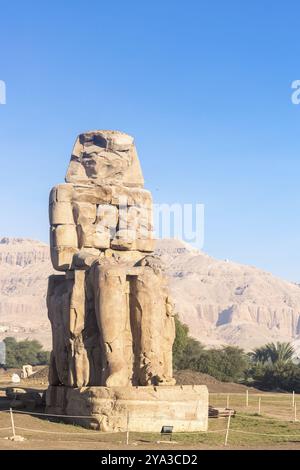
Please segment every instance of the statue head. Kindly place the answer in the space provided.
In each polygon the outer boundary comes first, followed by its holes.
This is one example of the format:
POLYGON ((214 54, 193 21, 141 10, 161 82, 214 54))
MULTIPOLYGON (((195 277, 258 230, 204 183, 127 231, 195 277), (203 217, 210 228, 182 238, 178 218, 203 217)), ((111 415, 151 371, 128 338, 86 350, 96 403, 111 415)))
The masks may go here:
POLYGON ((129 135, 119 131, 103 130, 85 132, 79 135, 75 143, 66 176, 66 183, 85 184, 108 185, 121 185, 131 187, 143 187, 144 181, 133 138, 129 135))

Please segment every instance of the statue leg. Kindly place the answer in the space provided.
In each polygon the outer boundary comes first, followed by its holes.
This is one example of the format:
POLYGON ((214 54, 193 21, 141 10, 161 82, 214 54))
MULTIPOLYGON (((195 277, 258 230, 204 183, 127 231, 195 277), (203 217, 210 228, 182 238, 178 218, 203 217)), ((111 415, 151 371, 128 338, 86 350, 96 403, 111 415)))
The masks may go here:
POLYGON ((139 344, 134 353, 138 356, 138 361, 136 361, 134 378, 138 385, 157 385, 163 381, 164 362, 162 342, 164 331, 165 303, 160 291, 160 279, 153 272, 150 268, 146 268, 142 273, 135 277, 132 281, 132 304, 135 327, 136 345, 139 344))
POLYGON ((98 325, 104 346, 107 363, 108 373, 105 383, 106 386, 125 386, 130 385, 130 380, 128 372, 128 366, 125 353, 125 335, 128 313, 126 270, 125 266, 120 266, 114 262, 107 262, 97 264, 94 266, 95 306, 98 325))
POLYGON ((174 340, 174 319, 172 315, 171 308, 167 294, 167 285, 166 280, 159 267, 155 263, 155 258, 148 256, 141 261, 141 273, 133 277, 131 284, 131 310, 132 322, 135 340, 135 358, 134 371, 134 384, 139 385, 173 385, 175 382, 172 376, 172 348, 174 340))
POLYGON ((70 291, 68 282, 65 281, 65 277, 61 275, 53 275, 49 278, 47 298, 48 315, 52 328, 52 349, 49 376, 50 385, 56 385, 60 384, 67 385, 74 385, 68 381, 68 370, 69 366, 68 361, 68 349, 67 345, 69 336, 66 332, 65 319, 68 315, 70 291))

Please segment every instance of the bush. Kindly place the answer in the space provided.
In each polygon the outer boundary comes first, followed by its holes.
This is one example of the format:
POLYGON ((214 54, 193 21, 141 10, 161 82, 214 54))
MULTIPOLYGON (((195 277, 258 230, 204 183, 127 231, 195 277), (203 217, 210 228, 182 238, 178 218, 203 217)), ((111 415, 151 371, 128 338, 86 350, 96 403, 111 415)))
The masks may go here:
POLYGON ((295 353, 293 346, 290 343, 279 342, 275 343, 269 343, 261 347, 256 349, 251 353, 249 355, 251 362, 250 366, 247 372, 247 382, 265 390, 279 390, 300 392, 300 368, 299 364, 295 364, 293 360, 295 353))
POLYGON ((11 368, 17 368, 21 367, 25 364, 38 365, 44 365, 49 364, 50 352, 41 350, 44 349, 39 342, 35 340, 25 340, 17 342, 15 338, 11 337, 6 337, 4 341, 6 348, 6 367, 11 368))
POLYGON ((227 346, 220 349, 212 349, 204 350, 195 362, 191 366, 194 370, 211 375, 221 381, 228 382, 239 382, 244 380, 244 374, 248 366, 248 360, 247 356, 242 349, 237 347, 227 346))
POLYGON ((188 331, 189 331, 187 325, 183 324, 179 319, 177 315, 175 317, 175 329, 176 333, 175 340, 173 344, 173 365, 175 369, 180 368, 180 363, 184 356, 184 352, 189 340, 188 331))
POLYGON ((299 365, 294 364, 291 362, 286 363, 282 362, 278 362, 274 364, 254 364, 250 370, 250 376, 252 379, 255 386, 265 390, 280 390, 299 393, 300 391, 300 369, 299 365))
POLYGON ((229 346, 224 347, 221 349, 205 349, 203 345, 198 341, 190 337, 188 327, 180 322, 179 318, 175 316, 176 336, 173 348, 173 362, 174 368, 178 370, 189 369, 208 374, 222 381, 238 381, 244 378, 244 373, 248 366, 249 359, 242 349, 229 346))

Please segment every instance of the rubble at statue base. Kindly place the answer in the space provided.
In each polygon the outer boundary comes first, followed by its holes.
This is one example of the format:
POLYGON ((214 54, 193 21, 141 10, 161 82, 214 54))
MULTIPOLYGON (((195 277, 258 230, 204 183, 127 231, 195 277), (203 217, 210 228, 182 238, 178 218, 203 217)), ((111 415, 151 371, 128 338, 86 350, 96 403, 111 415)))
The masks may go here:
POLYGON ((143 188, 144 182, 133 139, 130 135, 115 131, 93 131, 79 135, 74 147, 65 182, 53 188, 50 195, 51 257, 54 268, 65 273, 50 276, 47 297, 48 313, 52 328, 53 342, 47 396, 47 411, 55 414, 84 417, 71 419, 79 424, 104 431, 122 431, 126 430, 160 432, 162 425, 172 425, 174 431, 202 431, 207 429, 208 395, 206 386, 176 386, 172 374, 172 348, 175 336, 174 312, 160 260, 152 254, 155 246, 152 223, 152 194, 143 188))

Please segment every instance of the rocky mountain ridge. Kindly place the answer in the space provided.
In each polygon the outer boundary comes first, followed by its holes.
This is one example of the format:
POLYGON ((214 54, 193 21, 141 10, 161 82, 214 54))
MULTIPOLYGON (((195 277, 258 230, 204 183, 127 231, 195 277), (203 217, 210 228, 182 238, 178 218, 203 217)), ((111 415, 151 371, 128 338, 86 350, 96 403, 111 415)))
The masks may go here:
MULTIPOLYGON (((179 240, 160 240, 157 244, 156 254, 161 257, 166 266, 171 290, 179 316, 189 326, 191 335, 208 345, 219 346, 223 344, 231 344, 240 346, 248 350, 270 341, 293 341, 298 348, 300 332, 300 289, 298 285, 279 279, 268 273, 251 266, 246 266, 228 261, 217 260, 179 240)), ((4 237, 0 241, 0 339, 8 335, 20 338, 37 338, 49 349, 51 344, 51 334, 46 309, 47 277, 54 272, 50 260, 48 244, 28 239, 4 237)))

